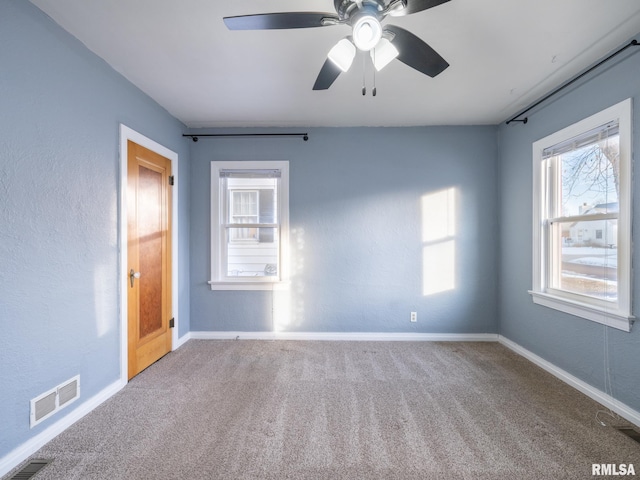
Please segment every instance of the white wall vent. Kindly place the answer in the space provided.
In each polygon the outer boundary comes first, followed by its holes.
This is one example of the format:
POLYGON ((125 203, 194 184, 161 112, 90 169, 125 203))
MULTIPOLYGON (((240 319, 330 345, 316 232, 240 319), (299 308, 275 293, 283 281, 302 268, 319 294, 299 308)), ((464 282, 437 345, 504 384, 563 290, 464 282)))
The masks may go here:
POLYGON ((78 375, 31 400, 30 417, 30 427, 32 428, 75 400, 80 397, 80 376, 78 375))
POLYGON ((58 402, 59 408, 74 400, 79 396, 79 377, 75 377, 65 384, 58 387, 58 402))
POLYGON ((35 416, 35 421, 37 422, 47 417, 55 411, 57 407, 56 402, 56 398, 57 394, 54 390, 53 392, 49 393, 35 401, 33 407, 33 413, 35 416))

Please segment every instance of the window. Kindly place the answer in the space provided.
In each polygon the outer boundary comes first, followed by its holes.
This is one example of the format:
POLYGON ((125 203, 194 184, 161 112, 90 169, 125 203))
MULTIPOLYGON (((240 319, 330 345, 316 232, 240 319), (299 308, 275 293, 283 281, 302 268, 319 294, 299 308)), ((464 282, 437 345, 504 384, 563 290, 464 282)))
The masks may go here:
POLYGON ((536 303, 630 332, 631 321, 631 307, 631 100, 629 99, 534 143, 533 148, 533 191, 534 195, 533 228, 533 288, 531 294, 536 303))
POLYGON ((286 254, 288 230, 288 162, 266 162, 212 162, 211 175, 211 285, 211 289, 271 289, 274 283, 281 282, 286 279, 286 254))

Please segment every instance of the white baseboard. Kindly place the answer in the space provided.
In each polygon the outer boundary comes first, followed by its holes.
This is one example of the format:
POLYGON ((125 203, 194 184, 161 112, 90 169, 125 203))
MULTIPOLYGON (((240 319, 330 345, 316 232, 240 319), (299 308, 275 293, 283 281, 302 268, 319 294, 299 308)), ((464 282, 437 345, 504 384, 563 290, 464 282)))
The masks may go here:
POLYGON ((498 342, 532 362, 561 380, 619 415, 635 425, 640 426, 640 413, 606 393, 592 386, 546 360, 533 353, 516 343, 501 335, 500 334, 498 342))
MULTIPOLYGON (((498 342, 537 365, 566 383, 608 408, 635 425, 640 426, 640 413, 602 391, 590 385, 505 337, 497 334, 440 334, 418 333, 395 333, 335 332, 331 333, 313 332, 204 332, 188 332, 179 339, 173 350, 179 348, 191 339, 217 340, 232 339, 272 340, 280 339, 287 340, 376 341, 469 341, 498 342)), ((126 381, 118 380, 105 388, 67 415, 37 435, 15 449, 0 460, 0 477, 5 475, 47 443, 93 410, 120 390, 126 385, 126 381)))
MULTIPOLYGON (((4 457, 0 459, 0 477, 2 477, 12 470, 47 443, 107 400, 123 388, 128 383, 125 377, 113 383, 82 404, 68 415, 62 418, 37 435, 15 449, 4 457)), ((176 350, 186 343, 191 337, 191 333, 187 333, 178 339, 172 350, 176 350)))
POLYGON ((188 332, 188 333, 178 338, 176 342, 175 341, 172 347, 172 351, 176 350, 182 346, 193 337, 191 337, 191 332, 188 332))
POLYGON ((66 416, 62 418, 29 440, 12 451, 0 460, 0 477, 5 475, 51 440, 89 413, 124 387, 127 383, 118 380, 107 387, 80 405, 66 416))
POLYGON ((209 340, 223 340, 230 339, 253 340, 277 340, 356 341, 479 341, 498 342, 498 334, 448 334, 426 333, 394 333, 376 332, 372 333, 362 332, 233 332, 219 331, 215 332, 202 331, 190 333, 190 339, 209 340))

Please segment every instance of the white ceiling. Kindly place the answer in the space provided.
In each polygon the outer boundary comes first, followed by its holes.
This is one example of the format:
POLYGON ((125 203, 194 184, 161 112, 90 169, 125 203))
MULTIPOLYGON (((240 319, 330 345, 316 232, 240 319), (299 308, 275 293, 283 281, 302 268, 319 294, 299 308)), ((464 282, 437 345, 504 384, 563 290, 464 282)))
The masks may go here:
MULTIPOLYGON (((538 98, 603 57, 640 32, 640 0, 453 0, 437 7, 404 17, 387 17, 383 23, 396 24, 418 35, 452 65, 434 79, 421 74, 396 60, 376 75, 377 96, 362 96, 363 65, 357 58, 349 72, 340 76, 328 91, 312 91, 312 87, 330 48, 351 31, 348 26, 287 30, 251 31, 229 31, 221 20, 225 16, 292 11, 335 12, 332 0, 126 0, 30 0, 64 28, 189 127, 284 126, 388 126, 497 124, 522 110, 538 98)), ((370 63, 366 71, 366 84, 370 93, 373 77, 370 63)))

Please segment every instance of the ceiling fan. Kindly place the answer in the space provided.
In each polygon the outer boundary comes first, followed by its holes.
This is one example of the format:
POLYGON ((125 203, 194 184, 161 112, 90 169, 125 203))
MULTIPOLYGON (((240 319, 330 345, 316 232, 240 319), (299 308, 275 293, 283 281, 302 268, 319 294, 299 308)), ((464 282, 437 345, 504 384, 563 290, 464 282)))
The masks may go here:
POLYGON ((347 25, 352 28, 352 34, 337 42, 329 52, 326 60, 313 86, 313 90, 327 90, 342 72, 348 71, 356 55, 357 50, 370 53, 375 69, 379 71, 395 58, 425 75, 434 77, 446 69, 449 65, 438 53, 422 40, 410 32, 398 26, 380 24, 388 16, 403 16, 419 12, 445 3, 451 0, 334 0, 336 13, 302 12, 271 13, 224 17, 225 25, 231 30, 260 30, 305 28, 347 25))

